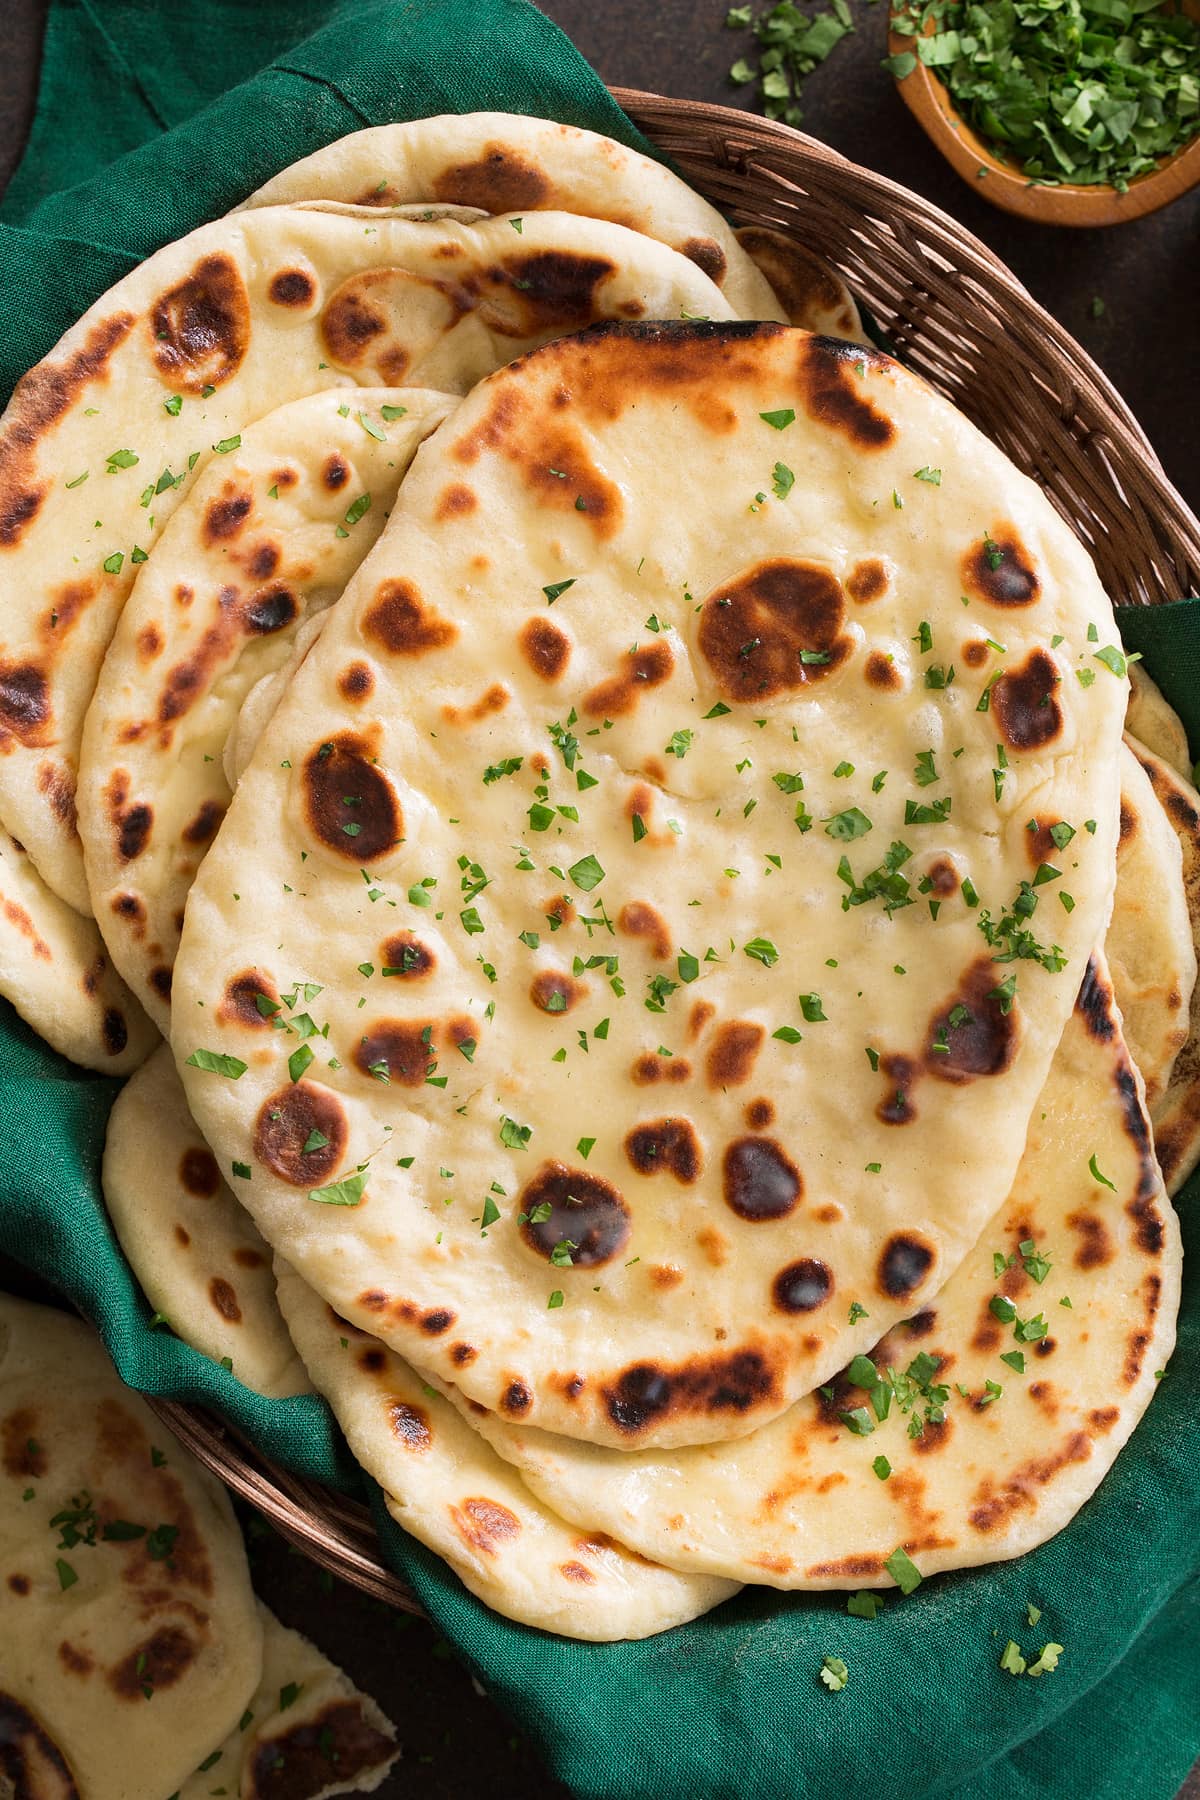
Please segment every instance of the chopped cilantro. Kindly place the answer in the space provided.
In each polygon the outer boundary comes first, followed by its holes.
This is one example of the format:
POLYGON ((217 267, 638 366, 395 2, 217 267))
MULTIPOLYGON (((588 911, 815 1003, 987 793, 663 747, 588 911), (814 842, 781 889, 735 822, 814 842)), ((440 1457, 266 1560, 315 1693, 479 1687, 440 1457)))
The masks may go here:
POLYGON ((913 1592, 921 1584, 922 1576, 901 1545, 885 1561, 885 1567, 896 1582, 902 1594, 907 1595, 913 1592))
POLYGON ((367 1172, 359 1171, 343 1180, 309 1191, 309 1201, 324 1204, 342 1206, 353 1206, 358 1204, 362 1197, 367 1181, 367 1172))
POLYGON ((838 1657, 824 1656, 819 1678, 830 1691, 839 1691, 846 1686, 848 1679, 848 1668, 844 1661, 838 1657))
POLYGON ((187 1060, 188 1064, 202 1070, 218 1074, 232 1080, 238 1080, 246 1071, 248 1065, 237 1057, 204 1049, 196 1049, 187 1060))

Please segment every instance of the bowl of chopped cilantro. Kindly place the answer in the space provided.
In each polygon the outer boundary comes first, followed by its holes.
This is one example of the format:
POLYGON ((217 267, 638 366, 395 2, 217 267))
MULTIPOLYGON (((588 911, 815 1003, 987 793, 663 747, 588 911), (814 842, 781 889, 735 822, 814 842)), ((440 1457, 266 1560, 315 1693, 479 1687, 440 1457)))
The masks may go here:
POLYGON ((892 7, 888 61, 904 101, 953 167, 991 201, 1009 212, 1046 223, 1092 227, 1118 223, 1155 211, 1200 182, 1200 0, 989 0, 907 0, 892 7))

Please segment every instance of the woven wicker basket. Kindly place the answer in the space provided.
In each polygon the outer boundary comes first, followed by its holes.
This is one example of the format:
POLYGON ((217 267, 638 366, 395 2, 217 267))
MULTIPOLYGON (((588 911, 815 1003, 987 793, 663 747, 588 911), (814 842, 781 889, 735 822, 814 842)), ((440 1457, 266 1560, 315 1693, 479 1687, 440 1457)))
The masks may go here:
MULTIPOLYGON (((671 158, 698 190, 739 225, 752 223, 789 231, 838 269, 887 334, 900 357, 953 402, 1039 484, 1088 548, 1114 602, 1154 604, 1200 591, 1200 524, 1167 479, 1144 433, 1101 371, 980 241, 922 198, 792 129, 735 110, 617 89, 614 97, 638 126, 671 158)), ((235 1433, 197 1408, 152 1401, 169 1428, 231 1489, 256 1506, 283 1535, 322 1565, 374 1596, 410 1613, 421 1610, 410 1591, 383 1563, 367 1509, 272 1466, 235 1433)))

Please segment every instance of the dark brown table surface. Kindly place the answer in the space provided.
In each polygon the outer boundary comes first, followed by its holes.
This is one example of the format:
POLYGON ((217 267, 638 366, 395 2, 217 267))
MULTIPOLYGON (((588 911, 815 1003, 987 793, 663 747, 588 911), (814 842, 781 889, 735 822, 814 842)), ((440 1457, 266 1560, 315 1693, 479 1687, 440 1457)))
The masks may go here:
MULTIPOLYGON (((944 164, 903 107, 879 61, 886 52, 884 7, 864 0, 850 0, 857 30, 809 80, 803 94, 804 128, 842 153, 914 189, 959 219, 997 253, 1100 363, 1141 420, 1170 477, 1192 507, 1200 511, 1200 189, 1155 216, 1107 231, 1059 231, 1011 219, 988 205, 944 164)), ((271 1532, 249 1520, 254 1579, 262 1596, 288 1623, 305 1632, 378 1699, 399 1727, 405 1758, 379 1792, 380 1800, 517 1800, 564 1795, 508 1720, 478 1693, 429 1625, 390 1612, 339 1583, 333 1585, 271 1532)), ((724 30, 726 0, 543 0, 543 9, 565 30, 608 83, 732 105, 749 101, 753 89, 730 87, 727 67, 747 50, 747 35, 724 30)), ((21 151, 33 109, 45 0, 3 0, 3 55, 0 59, 0 190, 21 151)), ((1200 1800, 1195 1770, 1179 1800, 1200 1800)), ((0 1264, 0 1286, 16 1284, 15 1271, 0 1264)))

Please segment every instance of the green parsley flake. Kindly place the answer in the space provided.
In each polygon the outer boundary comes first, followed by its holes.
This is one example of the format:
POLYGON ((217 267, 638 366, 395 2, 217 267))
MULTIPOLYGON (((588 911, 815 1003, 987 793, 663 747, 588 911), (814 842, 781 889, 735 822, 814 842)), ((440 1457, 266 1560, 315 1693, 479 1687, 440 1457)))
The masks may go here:
POLYGON ((885 1561, 885 1567, 892 1576, 904 1596, 910 1595, 921 1583, 923 1577, 901 1545, 885 1561))
POLYGON ((867 1590, 861 1590, 849 1595, 847 1602, 847 1611, 849 1615, 873 1621, 885 1605, 883 1596, 875 1592, 867 1590))
POLYGON ((858 807, 852 807, 828 817, 825 824, 826 835, 836 841, 847 842, 856 840, 864 836, 874 828, 872 822, 858 807))
POLYGON ((218 1074, 232 1080, 238 1080, 245 1073, 248 1066, 245 1062, 234 1056, 205 1049, 196 1049, 187 1060, 188 1064, 202 1070, 218 1074))
POLYGON ((1089 1170, 1093 1178, 1099 1183, 1114 1193, 1117 1191, 1114 1182, 1104 1175, 1099 1168, 1096 1155, 1094 1152, 1089 1161, 1089 1170))
POLYGON ((848 1679, 847 1665, 840 1658, 827 1656, 823 1660, 819 1678, 830 1691, 839 1691, 846 1686, 848 1679))
POLYGON ((542 591, 546 598, 548 603, 552 605, 566 592, 573 586, 578 578, 571 577, 557 583, 551 584, 543 587, 542 591))
POLYGON ((310 1201, 322 1204, 341 1206, 353 1206, 358 1204, 362 1197, 367 1181, 367 1171, 360 1171, 340 1181, 309 1191, 308 1197, 310 1201))
POLYGON ((241 435, 237 434, 211 446, 216 454, 227 454, 239 448, 242 442, 241 435))
POLYGON ((792 470, 781 462, 777 462, 773 467, 772 476, 773 491, 778 499, 785 499, 790 492, 795 482, 795 476, 792 470))

